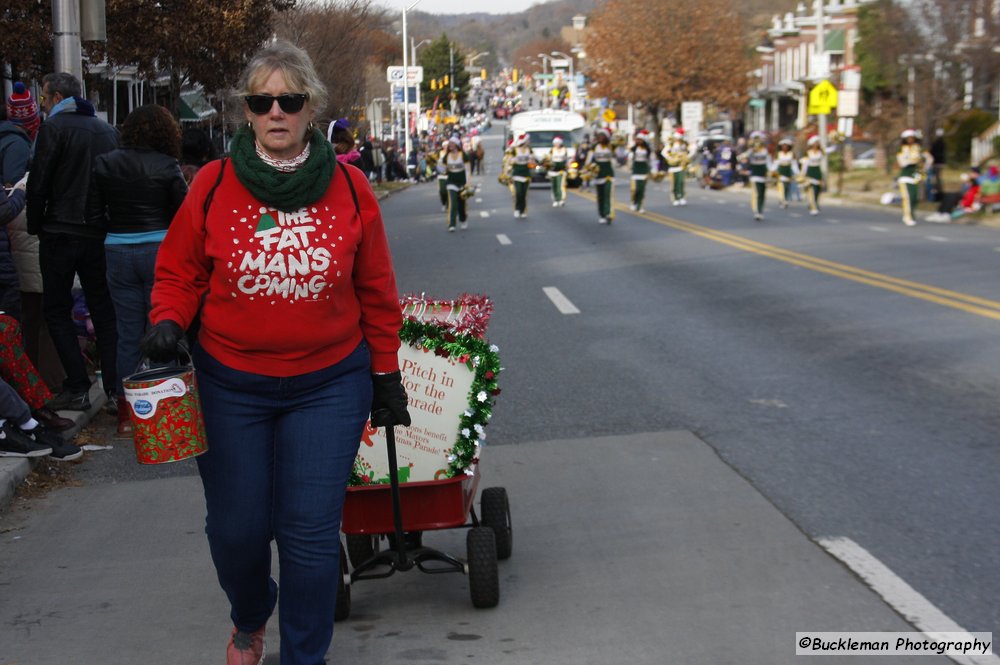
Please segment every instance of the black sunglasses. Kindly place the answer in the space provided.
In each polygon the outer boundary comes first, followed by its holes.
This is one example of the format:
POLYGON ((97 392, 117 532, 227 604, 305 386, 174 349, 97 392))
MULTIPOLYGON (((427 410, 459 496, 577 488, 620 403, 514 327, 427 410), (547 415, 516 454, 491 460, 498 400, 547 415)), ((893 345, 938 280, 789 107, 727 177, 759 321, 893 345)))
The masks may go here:
POLYGON ((309 95, 299 93, 297 94, 283 94, 278 96, 264 95, 249 95, 245 96, 245 100, 250 111, 256 115, 263 115, 267 113, 272 109, 274 100, 276 100, 282 112, 290 114, 297 113, 301 111, 309 95))

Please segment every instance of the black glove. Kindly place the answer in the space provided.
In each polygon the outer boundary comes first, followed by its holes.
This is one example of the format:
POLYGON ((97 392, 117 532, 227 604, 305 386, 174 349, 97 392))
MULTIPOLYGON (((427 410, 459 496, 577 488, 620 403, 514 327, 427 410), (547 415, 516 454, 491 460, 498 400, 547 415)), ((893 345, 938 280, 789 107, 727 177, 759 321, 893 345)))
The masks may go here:
POLYGON ((402 383, 401 373, 397 371, 389 374, 377 374, 372 376, 373 388, 373 397, 371 411, 371 427, 378 427, 400 425, 407 426, 411 425, 411 418, 407 410, 408 399, 402 383))
POLYGON ((171 320, 163 320, 151 327, 147 332, 140 344, 140 353, 154 362, 169 362, 177 359, 184 340, 183 331, 179 324, 171 320))

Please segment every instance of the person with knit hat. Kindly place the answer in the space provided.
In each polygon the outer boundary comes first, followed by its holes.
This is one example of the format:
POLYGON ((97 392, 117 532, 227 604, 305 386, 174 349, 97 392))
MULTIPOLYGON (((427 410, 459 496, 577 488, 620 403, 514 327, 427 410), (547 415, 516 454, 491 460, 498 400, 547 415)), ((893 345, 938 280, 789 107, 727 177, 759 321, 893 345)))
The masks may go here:
POLYGON ((34 141, 38 131, 41 121, 39 116, 38 107, 30 92, 22 82, 14 82, 12 94, 6 99, 6 108, 8 120, 20 126, 25 132, 30 140, 34 141))
POLYGON ((677 128, 670 143, 669 147, 665 147, 662 153, 668 165, 668 171, 671 181, 672 205, 677 206, 687 206, 685 190, 685 176, 690 163, 689 149, 683 128, 677 128))
POLYGON ((448 198, 448 232, 454 232, 457 223, 463 231, 468 228, 467 217, 467 204, 462 192, 468 183, 468 155, 463 149, 461 140, 457 135, 451 137, 446 143, 446 151, 441 161, 444 165, 448 198))
POLYGON ((802 181, 805 186, 810 215, 819 215, 819 199, 823 184, 823 177, 822 166, 824 154, 819 135, 811 135, 807 141, 807 149, 801 160, 802 181))
POLYGON ((786 137, 779 140, 773 164, 775 170, 779 207, 783 209, 788 207, 791 196, 791 187, 793 180, 798 174, 798 162, 794 153, 794 141, 790 138, 786 137))
POLYGON ((551 184, 553 207, 561 207, 565 205, 566 197, 566 183, 567 165, 570 157, 568 149, 564 146, 564 139, 557 134, 552 141, 552 147, 544 159, 547 166, 547 175, 551 184))
POLYGON ((749 149, 738 156, 739 161, 745 165, 748 171, 751 188, 751 206, 754 218, 758 221, 763 220, 763 215, 768 174, 772 171, 771 158, 766 145, 767 134, 759 130, 751 133, 749 149))

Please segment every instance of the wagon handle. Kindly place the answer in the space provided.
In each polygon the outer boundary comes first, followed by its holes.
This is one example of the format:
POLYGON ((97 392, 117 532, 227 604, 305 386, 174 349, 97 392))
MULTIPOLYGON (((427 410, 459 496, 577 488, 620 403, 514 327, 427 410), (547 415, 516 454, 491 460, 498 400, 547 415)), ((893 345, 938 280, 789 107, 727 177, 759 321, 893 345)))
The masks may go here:
MULTIPOLYGON (((389 474, 393 512, 394 527, 396 538, 396 560, 395 568, 402 571, 408 570, 414 566, 414 562, 407 556, 405 548, 398 475, 398 465, 397 461, 394 429, 393 425, 386 425, 385 431, 389 469, 389 474)), ((383 411, 389 410, 379 410, 378 413, 384 415, 383 411)))

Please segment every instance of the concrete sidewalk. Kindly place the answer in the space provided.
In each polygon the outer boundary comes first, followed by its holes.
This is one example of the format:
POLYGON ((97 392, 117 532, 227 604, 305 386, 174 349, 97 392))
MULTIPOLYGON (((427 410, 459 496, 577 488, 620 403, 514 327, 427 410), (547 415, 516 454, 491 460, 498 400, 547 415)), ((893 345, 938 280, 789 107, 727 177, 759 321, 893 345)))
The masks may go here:
MULTIPOLYGON (((483 456, 483 486, 505 486, 510 494, 514 537, 514 556, 500 563, 501 602, 494 610, 473 610, 464 575, 425 575, 416 570, 352 586, 352 616, 337 627, 328 662, 367 665, 476 662, 486 664, 779 664, 795 662, 795 631, 904 631, 913 630, 852 574, 797 529, 707 445, 688 432, 661 432, 629 436, 553 441, 487 448, 483 456)), ((216 583, 203 532, 203 497, 196 476, 62 489, 0 523, 0 663, 21 665, 221 663, 230 627, 226 602, 216 583)), ((465 558, 465 530, 425 533, 425 543, 465 558)), ((268 665, 277 665, 277 620, 270 623, 268 665)), ((950 662, 942 657, 920 657, 922 665, 950 662)), ((910 662, 902 658, 878 657, 878 663, 910 662)))
MULTIPOLYGON (((46 458, 26 458, 0 457, 0 510, 6 507, 13 497, 18 487, 29 474, 37 461, 46 458)), ((90 392, 91 408, 88 412, 74 411, 61 411, 58 415, 74 420, 75 426, 61 434, 68 440, 72 440, 106 404, 107 397, 100 385, 100 380, 93 384, 90 392)))

